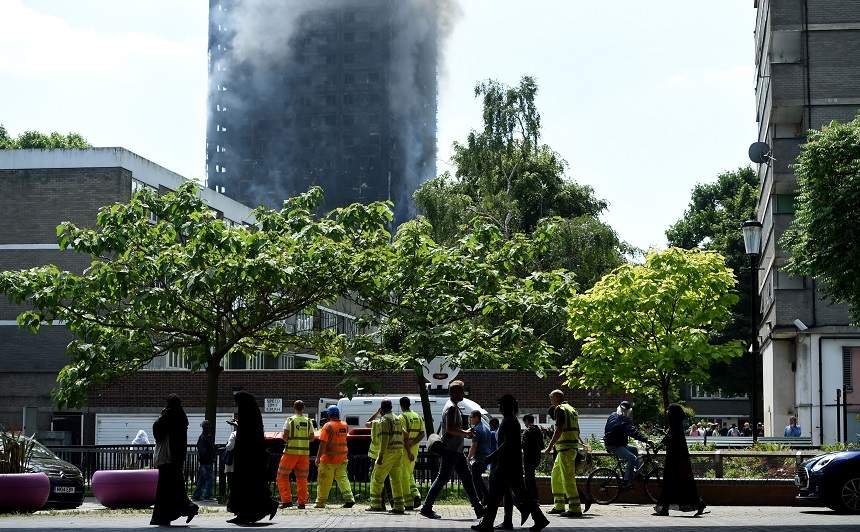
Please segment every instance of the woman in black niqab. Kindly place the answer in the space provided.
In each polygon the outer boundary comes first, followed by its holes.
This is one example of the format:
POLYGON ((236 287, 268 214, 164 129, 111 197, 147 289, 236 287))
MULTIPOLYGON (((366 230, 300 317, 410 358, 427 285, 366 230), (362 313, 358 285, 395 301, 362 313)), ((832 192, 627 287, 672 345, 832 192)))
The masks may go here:
POLYGON ((698 495, 683 427, 683 422, 685 415, 681 406, 677 404, 670 404, 667 410, 668 431, 661 444, 665 448, 666 452, 662 490, 655 508, 655 515, 668 515, 670 508, 685 512, 695 512, 699 516, 704 510, 706 505, 698 495))
POLYGON ((188 421, 178 396, 171 394, 167 399, 167 403, 160 416, 153 425, 153 434, 159 451, 155 457, 155 464, 159 472, 156 493, 156 499, 150 525, 169 526, 170 522, 184 515, 188 523, 198 512, 198 506, 189 500, 186 492, 183 472, 187 445, 187 435, 188 421))
POLYGON ((227 507, 237 516, 227 522, 239 524, 248 524, 256 522, 268 515, 271 520, 277 511, 278 503, 272 499, 268 478, 268 470, 267 466, 268 456, 265 446, 261 413, 255 398, 250 393, 242 391, 233 395, 237 406, 237 424, 235 444, 233 451, 233 479, 227 507))

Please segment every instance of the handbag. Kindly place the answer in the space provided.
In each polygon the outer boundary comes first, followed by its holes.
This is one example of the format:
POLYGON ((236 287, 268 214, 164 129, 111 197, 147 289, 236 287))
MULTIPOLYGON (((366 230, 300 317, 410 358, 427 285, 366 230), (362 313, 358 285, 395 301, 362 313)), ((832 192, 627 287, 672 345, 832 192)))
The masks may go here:
POLYGON ((440 435, 435 432, 428 437, 427 449, 429 452, 438 456, 442 456, 445 447, 440 435))
POLYGON ((156 441, 155 448, 154 447, 153 465, 156 467, 169 463, 170 461, 169 437, 166 436, 162 441, 156 441))

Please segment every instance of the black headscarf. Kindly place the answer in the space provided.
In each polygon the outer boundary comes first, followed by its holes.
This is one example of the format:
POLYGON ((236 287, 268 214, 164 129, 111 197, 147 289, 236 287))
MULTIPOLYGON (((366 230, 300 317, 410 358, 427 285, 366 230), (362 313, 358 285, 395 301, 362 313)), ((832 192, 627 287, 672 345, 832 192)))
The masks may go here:
POLYGON ((174 394, 170 394, 167 399, 166 406, 162 411, 160 416, 153 425, 153 434, 157 443, 162 443, 167 438, 169 442, 170 456, 170 462, 177 463, 184 462, 187 446, 187 435, 188 421, 179 397, 174 394))

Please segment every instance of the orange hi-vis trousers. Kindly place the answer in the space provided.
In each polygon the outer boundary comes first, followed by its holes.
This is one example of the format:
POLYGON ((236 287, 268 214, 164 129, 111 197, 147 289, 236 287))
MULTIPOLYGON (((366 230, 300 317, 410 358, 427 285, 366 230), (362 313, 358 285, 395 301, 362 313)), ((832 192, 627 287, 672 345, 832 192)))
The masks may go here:
POLYGON ((280 495, 281 502, 292 503, 292 497, 290 477, 291 472, 295 473, 298 496, 297 504, 307 504, 309 497, 308 485, 309 463, 309 455, 301 455, 283 454, 280 460, 276 480, 280 495))

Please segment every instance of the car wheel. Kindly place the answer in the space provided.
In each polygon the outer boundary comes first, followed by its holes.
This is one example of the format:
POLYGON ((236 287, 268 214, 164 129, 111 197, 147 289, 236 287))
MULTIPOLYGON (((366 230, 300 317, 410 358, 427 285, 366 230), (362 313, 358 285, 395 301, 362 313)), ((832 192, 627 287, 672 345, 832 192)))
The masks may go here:
POLYGON ((837 488, 833 494, 829 507, 834 510, 841 513, 860 513, 860 477, 849 477, 838 484, 837 488))

